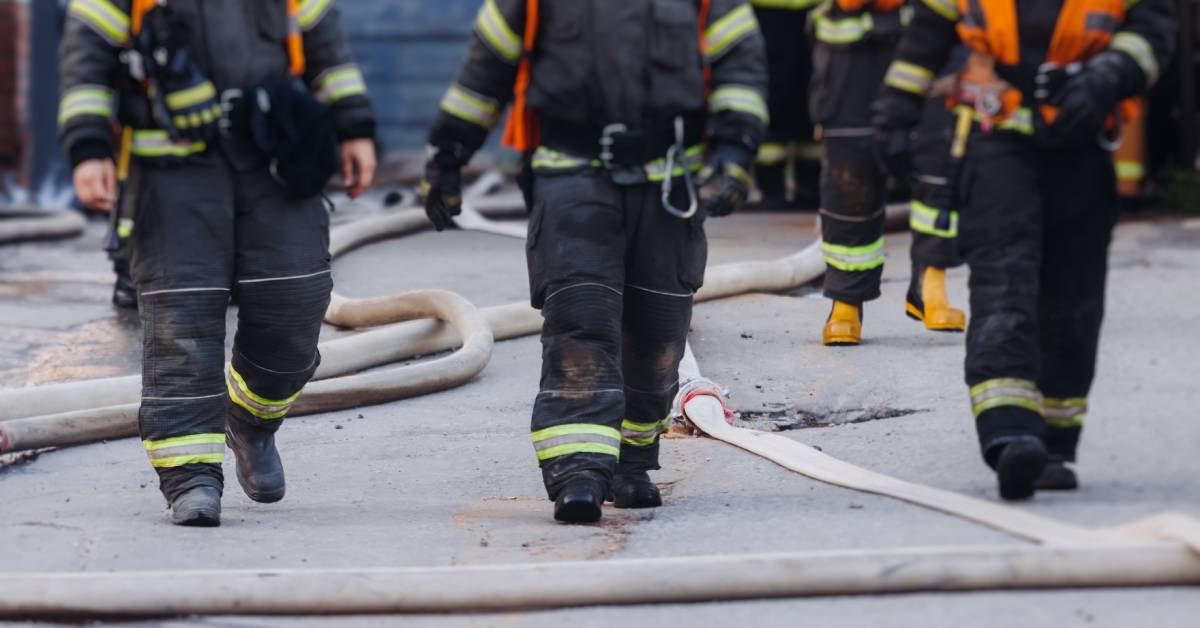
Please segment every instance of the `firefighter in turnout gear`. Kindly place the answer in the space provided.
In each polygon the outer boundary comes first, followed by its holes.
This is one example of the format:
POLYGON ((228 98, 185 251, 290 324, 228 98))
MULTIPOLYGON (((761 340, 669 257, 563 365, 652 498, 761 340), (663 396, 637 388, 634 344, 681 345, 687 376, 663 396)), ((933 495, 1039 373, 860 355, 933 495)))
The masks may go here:
MULTIPOLYGON (((813 13, 814 47, 810 110, 824 148, 821 179, 821 221, 822 245, 827 267, 823 293, 834 302, 823 332, 823 344, 835 346, 858 345, 861 341, 864 303, 878 298, 885 257, 883 232, 888 174, 877 155, 870 106, 889 67, 910 9, 902 0, 826 0, 813 13)), ((949 307, 943 287, 944 267, 921 263, 914 264, 913 286, 906 308, 909 315, 924 321, 930 330, 963 331, 962 312, 949 307)), ((909 167, 895 175, 906 183, 913 176, 909 167)), ((923 249, 915 253, 920 260, 923 249)))
POLYGON ((916 124, 933 75, 960 40, 972 49, 952 100, 957 115, 975 122, 965 153, 964 175, 957 191, 963 206, 959 226, 959 249, 969 267, 972 318, 967 337, 966 375, 984 459, 997 472, 1001 497, 1012 499, 1030 498, 1037 489, 1072 489, 1077 481, 1070 467, 1087 411, 1103 309, 1108 246, 1117 215, 1116 187, 1110 150, 1119 137, 1121 120, 1129 114, 1126 102, 1152 85, 1172 54, 1175 27, 1172 0, 1066 0, 1059 2, 996 0, 920 0, 874 109, 881 144, 896 142, 891 154, 903 155, 902 132, 916 124))
POLYGON ((760 206, 769 209, 792 207, 815 200, 816 190, 806 184, 810 179, 814 184, 817 179, 816 172, 804 172, 811 162, 799 159, 797 154, 801 146, 813 141, 813 126, 809 116, 807 103, 811 66, 811 46, 806 31, 810 12, 821 0, 751 0, 766 46, 768 74, 768 108, 770 120, 767 136, 757 154, 754 171, 755 181, 761 194, 760 206), (787 184, 789 168, 796 185, 796 197, 789 202, 787 184))
POLYGON ((745 202, 750 182, 748 174, 767 123, 764 45, 751 7, 743 0, 583 0, 567 3, 526 0, 486 0, 481 7, 465 65, 445 96, 430 135, 431 155, 423 185, 427 213, 439 229, 449 225, 461 204, 460 170, 480 147, 510 100, 514 101, 505 141, 527 154, 523 186, 531 212, 527 249, 532 304, 544 314, 542 381, 532 411, 532 443, 557 520, 571 522, 597 521, 606 495, 623 508, 658 507, 662 498, 646 472, 659 468, 659 435, 666 430, 696 291, 701 285, 708 251, 703 226, 706 215, 726 215, 745 202))
POLYGON ((323 185, 336 166, 340 147, 344 183, 352 197, 370 183, 374 167, 374 120, 362 77, 344 40, 336 0, 71 0, 60 55, 60 138, 73 166, 76 190, 84 204, 112 211, 115 199, 114 155, 131 156, 127 201, 132 207, 132 273, 137 285, 144 339, 140 433, 177 525, 219 525, 225 444, 235 452, 239 482, 250 498, 264 503, 281 499, 286 485, 273 435, 319 364, 318 335, 331 288, 327 211, 323 202, 307 185, 323 185), (231 363, 225 363, 226 311, 233 293, 240 307, 231 363), (124 139, 118 147, 111 129, 119 100, 124 139), (304 136, 288 135, 288 128, 305 128, 304 136))

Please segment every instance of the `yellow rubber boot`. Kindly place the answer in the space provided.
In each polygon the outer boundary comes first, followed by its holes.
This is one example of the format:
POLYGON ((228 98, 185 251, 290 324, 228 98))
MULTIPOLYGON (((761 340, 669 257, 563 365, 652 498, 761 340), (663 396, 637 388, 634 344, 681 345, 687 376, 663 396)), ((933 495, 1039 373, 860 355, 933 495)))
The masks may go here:
POLYGON ((851 346, 861 344, 861 322, 862 318, 860 306, 858 306, 834 299, 831 312, 823 331, 823 343, 827 346, 851 346))
POLYGON ((926 267, 920 277, 920 298, 914 298, 916 291, 911 286, 906 302, 906 314, 912 318, 923 322, 926 328, 933 331, 962 332, 966 326, 966 317, 964 311, 950 306, 945 289, 945 269, 935 267, 926 267))

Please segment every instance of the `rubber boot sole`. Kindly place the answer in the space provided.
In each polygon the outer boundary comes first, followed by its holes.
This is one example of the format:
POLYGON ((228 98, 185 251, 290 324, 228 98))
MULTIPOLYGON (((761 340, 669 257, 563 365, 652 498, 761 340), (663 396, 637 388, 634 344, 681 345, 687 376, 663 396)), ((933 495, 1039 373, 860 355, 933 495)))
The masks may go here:
POLYGON ((556 506, 554 513, 555 520, 565 523, 596 523, 602 518, 602 509, 600 505, 589 501, 573 501, 556 506))
POLYGON ((1031 498, 1036 493, 1036 482, 1045 468, 1047 461, 1047 452, 1043 444, 1037 440, 1022 440, 1006 445, 997 462, 996 469, 1000 495, 1003 499, 1013 501, 1031 498))
POLYGON ((1040 491, 1072 491, 1078 489, 1078 479, 1076 473, 1071 469, 1060 463, 1049 463, 1045 468, 1035 483, 1036 489, 1040 491))
POLYGON ((281 501, 285 497, 286 489, 282 489, 274 492, 259 492, 251 490, 239 475, 238 479, 240 485, 247 497, 253 501, 260 503, 273 503, 281 501))
POLYGON ((906 316, 915 321, 923 323, 928 330, 937 332, 956 333, 961 333, 966 330, 961 326, 955 325, 941 325, 931 324, 926 321, 922 311, 915 306, 910 302, 906 301, 905 306, 905 310, 906 316))
POLYGON ((182 517, 172 516, 172 522, 176 525, 187 527, 220 527, 220 517, 219 513, 205 512, 194 512, 182 517))

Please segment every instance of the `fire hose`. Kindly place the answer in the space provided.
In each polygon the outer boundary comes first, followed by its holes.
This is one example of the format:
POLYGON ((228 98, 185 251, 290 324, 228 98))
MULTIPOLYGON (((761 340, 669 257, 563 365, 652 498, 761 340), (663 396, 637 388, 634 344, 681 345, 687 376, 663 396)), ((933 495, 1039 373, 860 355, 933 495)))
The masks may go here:
MULTIPOLYGON (((1117 529, 1098 530, 1065 524, 1000 504, 899 480, 845 463, 785 437, 730 426, 724 397, 716 385, 703 379, 690 350, 681 369, 680 415, 705 433, 819 481, 897 498, 984 524, 1045 546, 1041 547, 954 548, 697 557, 492 566, 341 570, 190 571, 89 574, 0 574, 0 616, 363 613, 492 611, 602 604, 661 603, 817 595, 925 591, 1200 584, 1200 524, 1180 515, 1163 515, 1117 529)), ((389 400, 449 387, 473 378, 486 363, 493 341, 536 333, 541 319, 525 302, 476 310, 451 292, 423 291, 370 299, 332 298, 327 321, 349 327, 380 325, 408 318, 433 317, 443 322, 413 320, 322 343, 324 364, 294 410, 296 415, 389 400), (348 375, 369 368, 461 345, 460 351, 431 362, 348 375), (457 369, 454 376, 439 376, 442 367, 457 369)), ((72 444, 136 433, 137 377, 0 391, 0 452, 72 444)), ((787 290, 818 277, 825 269, 818 242, 794 255, 770 262, 746 262, 710 268, 698 302, 745 293, 787 290)), ((335 256, 370 241, 416 231, 428 225, 418 210, 406 210, 336 228, 331 239, 335 256)))

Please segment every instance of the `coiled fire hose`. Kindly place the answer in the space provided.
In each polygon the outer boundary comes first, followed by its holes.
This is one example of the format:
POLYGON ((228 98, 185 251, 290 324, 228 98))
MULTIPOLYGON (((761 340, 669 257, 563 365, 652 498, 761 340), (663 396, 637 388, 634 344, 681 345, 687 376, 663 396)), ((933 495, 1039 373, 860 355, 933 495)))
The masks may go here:
MULTIPOLYGON (((728 410, 719 387, 703 379, 690 349, 681 369, 680 415, 705 433, 815 479, 848 488, 890 496, 979 522, 1038 543, 1043 547, 947 548, 695 557, 434 568, 193 571, 120 573, 0 574, 0 617, 135 615, 475 612, 587 605, 686 602, 814 595, 1025 588, 1060 588, 1200 584, 1200 524, 1181 515, 1163 515, 1117 529, 1095 530, 1053 521, 1008 506, 898 480, 845 463, 785 437, 734 427, 725 422, 728 410)), ((373 299, 333 298, 327 318, 332 324, 358 326, 388 323, 397 308, 451 322, 411 321, 324 343, 322 370, 296 407, 297 414, 338 408, 343 380, 371 376, 353 390, 375 403, 402 392, 392 380, 436 361, 348 377, 335 376, 457 346, 460 331, 473 350, 456 362, 465 374, 490 352, 491 341, 535 333, 541 318, 523 302, 484 309, 475 320, 467 308, 442 307, 454 300, 438 290, 373 299)), ((0 451, 80 443, 127 434, 136 424, 137 377, 112 379, 0 392, 0 451), (46 408, 48 398, 57 415, 31 416, 46 408)), ((700 301, 750 292, 786 290, 818 277, 825 267, 817 244, 774 262, 749 262, 710 268, 700 301)), ((427 225, 417 209, 352 223, 333 232, 335 255, 366 242, 417 230, 427 225)), ((423 385, 442 386, 451 380, 433 378, 423 385)))

